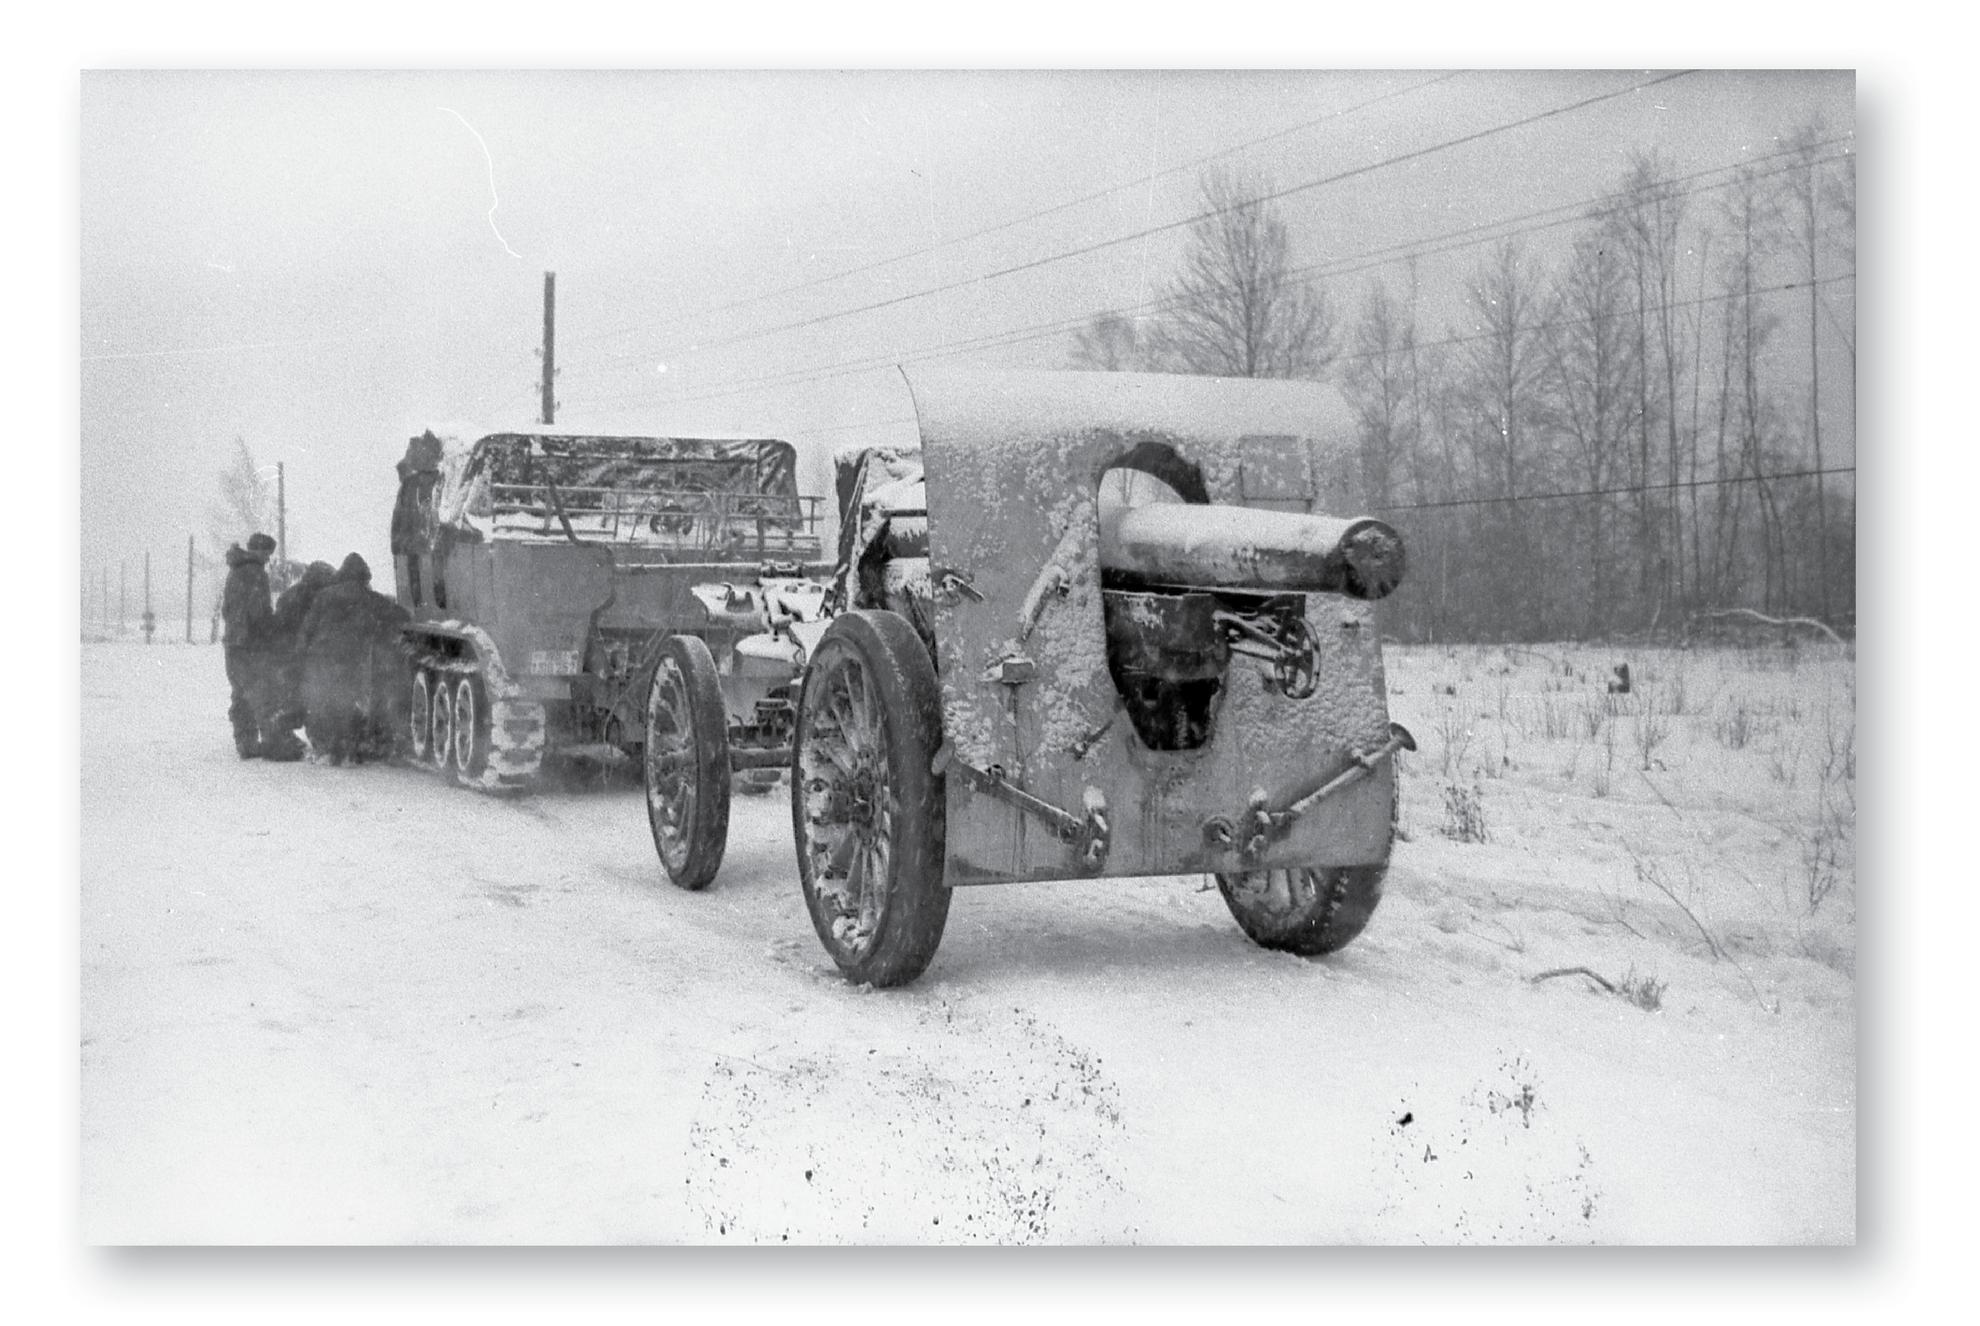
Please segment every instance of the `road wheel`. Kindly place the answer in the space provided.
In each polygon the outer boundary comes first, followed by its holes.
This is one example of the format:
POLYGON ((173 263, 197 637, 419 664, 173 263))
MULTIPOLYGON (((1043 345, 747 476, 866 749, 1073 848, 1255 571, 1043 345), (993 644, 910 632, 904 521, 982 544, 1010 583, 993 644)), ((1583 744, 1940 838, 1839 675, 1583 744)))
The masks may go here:
POLYGON ((930 770, 942 733, 937 675, 923 642, 904 618, 889 611, 854 611, 837 616, 814 650, 805 671, 797 710, 792 805, 801 884, 815 931, 847 979, 877 986, 898 986, 919 977, 934 955, 944 928, 951 895, 943 879, 945 812, 942 780, 930 770))
POLYGON ((1382 896, 1386 866, 1308 867, 1216 875, 1219 891, 1244 933, 1263 947, 1308 956, 1331 953, 1345 946, 1363 931, 1382 896))
POLYGON ((434 768, 443 773, 450 772, 453 752, 453 706, 449 701, 449 688, 445 674, 436 674, 430 694, 430 715, 427 757, 434 768))
POLYGON ((713 880, 724 855, 730 806, 730 770, 726 715, 714 659, 703 639, 690 636, 672 636, 663 645, 648 693, 645 722, 644 780, 651 831, 660 861, 674 885, 689 890, 701 890, 713 880))
POLYGON ((486 767, 489 745, 489 717, 481 696, 481 684, 478 677, 464 675, 455 686, 453 702, 453 763, 456 773, 468 780, 477 779, 486 767))
POLYGON ((425 670, 416 668, 412 674, 409 724, 412 757, 416 763, 429 759, 432 691, 432 679, 425 670))

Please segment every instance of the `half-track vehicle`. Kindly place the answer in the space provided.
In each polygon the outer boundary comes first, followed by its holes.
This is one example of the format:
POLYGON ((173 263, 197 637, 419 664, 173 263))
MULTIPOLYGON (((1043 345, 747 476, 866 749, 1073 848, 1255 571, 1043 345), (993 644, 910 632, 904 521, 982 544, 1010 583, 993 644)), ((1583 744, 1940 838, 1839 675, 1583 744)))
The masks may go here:
MULTIPOLYGON (((806 658, 796 710, 791 800, 799 879, 816 934, 846 977, 884 987, 915 979, 935 954, 955 887, 1027 880, 1210 873, 1244 933, 1266 947, 1320 955, 1352 941, 1376 909, 1390 855, 1396 793, 1393 755, 1415 743, 1387 714, 1376 603, 1401 583, 1405 552, 1395 529, 1376 519, 1343 517, 1351 420, 1338 395, 1316 384, 1109 373, 911 377, 920 448, 846 448, 837 459, 842 538, 824 617, 790 627, 806 658)), ((685 770, 718 730, 691 725, 667 760, 685 770)))
POLYGON ((774 780, 789 763, 798 650, 786 633, 789 622, 818 615, 824 590, 816 498, 799 494, 792 444, 766 438, 629 436, 543 426, 444 441, 430 432, 412 440, 402 461, 391 538, 397 599, 414 617, 402 630, 410 659, 409 753, 447 777, 487 792, 528 788, 552 753, 664 758, 690 722, 699 736, 693 784, 682 788, 648 775, 650 819, 661 860, 676 883, 699 888, 718 867, 733 777, 774 780))

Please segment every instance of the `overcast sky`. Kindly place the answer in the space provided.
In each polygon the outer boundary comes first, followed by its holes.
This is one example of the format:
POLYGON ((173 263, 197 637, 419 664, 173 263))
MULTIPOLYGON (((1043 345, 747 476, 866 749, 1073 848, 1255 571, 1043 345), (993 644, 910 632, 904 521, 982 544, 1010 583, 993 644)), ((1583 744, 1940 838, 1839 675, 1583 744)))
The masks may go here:
MULTIPOLYGON (((623 73, 117 73, 84 75, 81 132, 82 571, 86 587, 120 559, 158 558, 161 602, 178 603, 186 534, 205 535, 214 480, 238 434, 263 463, 286 462, 292 553, 334 561, 356 548, 384 572, 394 464, 411 432, 446 422, 487 428, 534 419, 543 271, 557 272, 560 417, 640 431, 742 430, 789 437, 816 451, 862 436, 910 438, 909 404, 890 361, 946 350, 941 365, 1063 366, 1070 338, 1052 325, 1153 299, 1175 266, 1181 227, 1059 259, 1055 257, 1190 216, 1202 159, 1258 168, 1284 188, 1355 171, 1282 200, 1298 262, 1395 257, 1448 235, 1588 202, 1613 187, 1632 150, 1661 150, 1681 176, 1775 151, 1780 136, 1815 118, 1840 135, 1854 129, 1853 78, 1845 74, 1691 74, 1571 110, 1575 103, 1649 82, 1656 74, 1608 73, 623 73), (1476 133, 1475 141, 1383 164, 1476 133)), ((1426 335, 1456 324, 1458 279, 1484 252, 1472 246, 1420 259, 1426 335)), ((1335 280, 1332 295, 1350 310, 1370 279, 1406 280, 1394 261, 1335 280)), ((1561 229, 1531 237, 1544 253, 1561 229)))

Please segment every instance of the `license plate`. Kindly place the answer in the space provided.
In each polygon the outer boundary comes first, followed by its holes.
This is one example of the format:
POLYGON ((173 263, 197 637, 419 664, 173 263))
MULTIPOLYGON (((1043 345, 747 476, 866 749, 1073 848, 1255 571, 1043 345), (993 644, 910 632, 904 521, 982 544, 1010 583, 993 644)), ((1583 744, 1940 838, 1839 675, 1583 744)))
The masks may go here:
POLYGON ((531 652, 528 673, 535 675, 573 675, 581 672, 580 652, 575 650, 539 650, 531 652))

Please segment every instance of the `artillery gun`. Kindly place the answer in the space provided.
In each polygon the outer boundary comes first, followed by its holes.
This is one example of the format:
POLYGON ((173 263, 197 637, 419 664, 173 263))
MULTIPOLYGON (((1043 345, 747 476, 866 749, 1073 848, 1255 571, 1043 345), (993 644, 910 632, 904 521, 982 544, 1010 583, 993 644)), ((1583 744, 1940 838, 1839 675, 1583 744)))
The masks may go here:
MULTIPOLYGON (((818 938, 848 978, 883 986, 914 980, 937 950, 954 887, 1025 880, 1211 873, 1240 927, 1258 944, 1305 954, 1331 953, 1360 934, 1380 899, 1393 834, 1396 753, 1415 743, 1387 714, 1375 604, 1401 583, 1405 551, 1395 530, 1381 521, 1325 515, 1350 507, 1341 485, 1352 422, 1338 396, 1315 384, 1096 372, 912 378, 920 448, 847 448, 837 458, 842 541, 824 616, 790 626, 806 657, 795 718, 792 813, 800 882, 818 938)), ((695 725, 670 760, 684 770, 705 732, 695 725)))
POLYGON ((545 426, 444 442, 430 432, 412 440, 402 462, 391 536, 397 599, 415 618, 402 629, 411 659, 409 741, 411 756, 451 779, 487 791, 524 789, 535 783, 547 755, 622 754, 663 764, 690 722, 699 735, 696 778, 689 788, 647 775, 649 812, 657 850, 676 883, 706 884, 719 864, 732 777, 773 779, 789 762, 797 652, 787 624, 818 613, 824 592, 816 499, 798 493, 794 447, 775 439, 627 436, 545 426))

